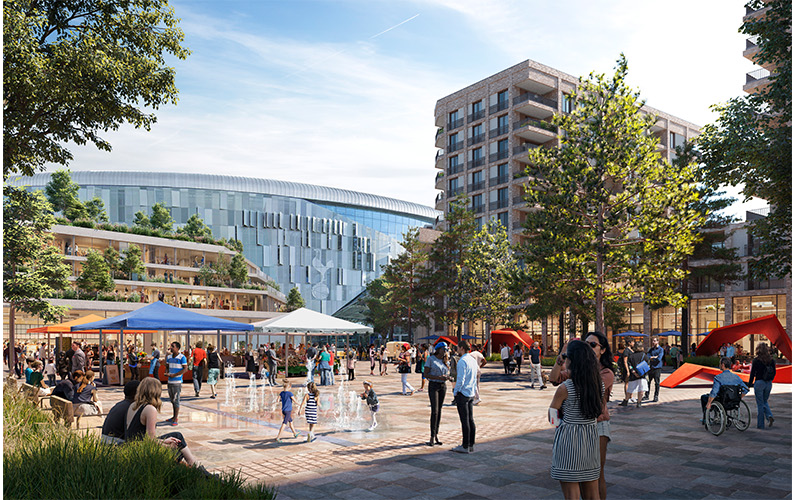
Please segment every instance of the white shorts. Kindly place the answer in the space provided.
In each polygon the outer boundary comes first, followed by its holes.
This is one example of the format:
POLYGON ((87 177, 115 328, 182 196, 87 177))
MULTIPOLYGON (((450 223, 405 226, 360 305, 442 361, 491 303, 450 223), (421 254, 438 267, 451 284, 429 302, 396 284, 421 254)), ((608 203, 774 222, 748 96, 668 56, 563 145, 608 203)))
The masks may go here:
POLYGON ((648 381, 644 378, 639 378, 641 379, 631 381, 628 383, 628 387, 627 391, 629 394, 633 394, 636 392, 648 392, 648 381))
POLYGON ((84 416, 92 416, 99 415, 99 409, 95 405, 91 404, 79 404, 75 410, 75 415, 80 414, 84 416))

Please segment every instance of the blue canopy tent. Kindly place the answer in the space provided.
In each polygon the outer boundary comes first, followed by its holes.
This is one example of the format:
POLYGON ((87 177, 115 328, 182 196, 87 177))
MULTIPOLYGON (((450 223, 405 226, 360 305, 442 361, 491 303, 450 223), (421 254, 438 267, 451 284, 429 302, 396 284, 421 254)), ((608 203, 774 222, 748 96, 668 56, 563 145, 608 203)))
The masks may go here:
POLYGON ((681 336, 682 334, 681 332, 673 330, 671 330, 659 334, 656 336, 681 336))
POLYGON ((621 333, 613 335, 615 337, 630 337, 628 336, 645 337, 649 335, 629 330, 628 331, 621 333))
MULTIPOLYGON (((120 342, 123 349, 123 340, 124 330, 187 330, 187 341, 189 345, 189 331, 217 331, 219 349, 221 330, 230 331, 252 331, 255 327, 250 324, 237 322, 209 316, 195 312, 171 306, 159 301, 131 312, 99 321, 77 325, 70 328, 72 332, 87 330, 99 330, 100 338, 100 345, 102 342, 103 330, 118 330, 120 334, 120 342)), ((122 369, 120 375, 121 385, 125 384, 122 369)), ((103 362, 100 355, 100 374, 103 369, 103 362)))
POLYGON ((436 340, 441 337, 435 335, 430 335, 428 336, 415 339, 419 341, 421 340, 425 340, 432 341, 436 340))

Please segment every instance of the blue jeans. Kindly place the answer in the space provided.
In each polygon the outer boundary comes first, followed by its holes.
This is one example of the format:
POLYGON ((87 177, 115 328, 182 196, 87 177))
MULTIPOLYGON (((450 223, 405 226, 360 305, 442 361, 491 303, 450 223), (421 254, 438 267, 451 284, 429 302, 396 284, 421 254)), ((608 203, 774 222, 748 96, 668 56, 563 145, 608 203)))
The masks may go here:
POLYGON ((331 370, 329 369, 321 369, 321 380, 320 385, 324 386, 329 385, 331 385, 330 380, 330 376, 331 370))
POLYGON ((758 413, 757 418, 757 428, 764 429, 765 425, 765 419, 772 418, 772 413, 769 406, 768 401, 772 388, 772 382, 761 380, 756 380, 754 386, 754 390, 758 413))

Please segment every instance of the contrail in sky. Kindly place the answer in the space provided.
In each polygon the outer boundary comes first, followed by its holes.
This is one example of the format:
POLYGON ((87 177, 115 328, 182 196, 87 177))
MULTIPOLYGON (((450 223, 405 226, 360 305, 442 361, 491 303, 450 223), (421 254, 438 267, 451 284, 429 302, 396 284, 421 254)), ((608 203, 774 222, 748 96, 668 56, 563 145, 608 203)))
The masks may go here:
POLYGON ((416 18, 421 14, 417 14, 413 16, 387 29, 370 37, 369 38, 369 39, 373 39, 390 31, 416 18))

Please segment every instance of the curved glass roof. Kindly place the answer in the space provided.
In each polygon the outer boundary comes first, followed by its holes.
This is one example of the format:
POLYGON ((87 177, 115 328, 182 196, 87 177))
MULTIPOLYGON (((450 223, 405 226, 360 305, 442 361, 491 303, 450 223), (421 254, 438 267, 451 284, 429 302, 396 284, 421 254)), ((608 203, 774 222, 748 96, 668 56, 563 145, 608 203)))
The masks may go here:
MULTIPOLYGON (((298 198, 319 202, 363 207, 405 214, 433 220, 441 214, 431 207, 386 197, 336 188, 269 179, 225 175, 167 172, 111 171, 71 171, 71 177, 78 185, 128 186, 174 188, 187 188, 241 192, 298 198)), ((42 187, 50 181, 50 173, 38 173, 30 177, 13 177, 8 179, 9 185, 42 187)))

